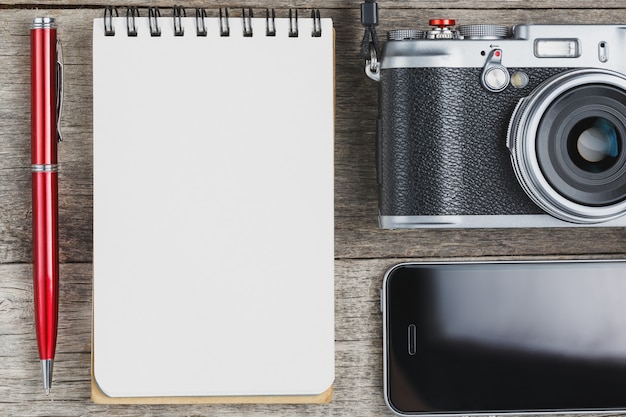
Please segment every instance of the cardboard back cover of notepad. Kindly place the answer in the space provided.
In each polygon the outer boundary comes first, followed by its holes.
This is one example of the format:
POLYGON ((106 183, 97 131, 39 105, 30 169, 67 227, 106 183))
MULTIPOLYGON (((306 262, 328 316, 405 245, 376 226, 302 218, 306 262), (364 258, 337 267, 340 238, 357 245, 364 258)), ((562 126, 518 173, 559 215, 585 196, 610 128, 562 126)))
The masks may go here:
POLYGON ((331 399, 334 376, 334 168, 334 39, 331 19, 298 18, 298 37, 289 37, 294 20, 275 18, 275 36, 266 36, 266 18, 229 18, 230 36, 220 36, 220 20, 213 18, 111 18, 94 20, 93 45, 94 134, 94 244, 92 400, 105 403, 236 402, 326 402, 331 399))

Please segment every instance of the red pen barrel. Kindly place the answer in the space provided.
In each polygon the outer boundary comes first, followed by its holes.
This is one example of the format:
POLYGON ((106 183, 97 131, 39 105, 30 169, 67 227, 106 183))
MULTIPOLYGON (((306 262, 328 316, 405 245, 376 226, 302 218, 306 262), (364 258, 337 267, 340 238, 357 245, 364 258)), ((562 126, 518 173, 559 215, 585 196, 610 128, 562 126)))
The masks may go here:
POLYGON ((31 29, 31 131, 33 234, 33 272, 35 319, 40 360, 54 360, 57 334, 58 310, 58 285, 59 271, 58 246, 57 135, 57 32, 52 18, 36 18, 31 29))
POLYGON ((31 150, 32 164, 57 164, 57 32, 55 27, 38 27, 31 29, 31 121, 32 143, 31 150))
POLYGON ((33 268, 35 319, 40 359, 54 359, 57 335, 58 309, 58 283, 59 271, 58 264, 57 191, 57 172, 32 172, 33 208, 33 268))

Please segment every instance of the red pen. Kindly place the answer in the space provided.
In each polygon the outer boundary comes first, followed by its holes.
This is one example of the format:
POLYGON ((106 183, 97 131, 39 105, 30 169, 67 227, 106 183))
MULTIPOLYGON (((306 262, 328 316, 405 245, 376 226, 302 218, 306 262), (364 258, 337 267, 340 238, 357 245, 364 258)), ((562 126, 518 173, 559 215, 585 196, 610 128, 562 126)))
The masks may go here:
POLYGON ((56 345, 58 316, 59 270, 58 242, 57 143, 60 139, 58 128, 58 117, 61 101, 61 67, 58 54, 56 25, 53 18, 34 18, 31 30, 31 136, 33 231, 33 273, 35 320, 39 353, 42 366, 44 391, 49 395, 52 378, 52 371, 56 345))

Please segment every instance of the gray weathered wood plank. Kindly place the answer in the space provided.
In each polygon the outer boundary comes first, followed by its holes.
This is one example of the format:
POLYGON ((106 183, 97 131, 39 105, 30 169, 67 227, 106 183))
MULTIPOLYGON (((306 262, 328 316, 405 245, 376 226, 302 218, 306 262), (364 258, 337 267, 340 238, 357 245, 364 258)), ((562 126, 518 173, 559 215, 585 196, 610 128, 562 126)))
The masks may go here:
MULTIPOLYGON (((477 0, 473 1, 447 0, 430 1, 424 0, 383 0, 378 2, 381 8, 396 9, 425 9, 440 8, 463 9, 536 9, 540 8, 551 9, 604 9, 623 8, 623 3, 619 0, 531 0, 477 0)), ((289 7, 308 8, 341 9, 357 7, 364 1, 326 0, 275 1, 253 0, 240 0, 234 3, 217 2, 202 0, 189 0, 176 3, 188 7, 202 7, 206 8, 229 7, 235 9, 241 7, 252 7, 262 9, 269 7, 289 7)), ((173 3, 167 0, 159 0, 153 1, 145 0, 106 1, 95 3, 87 3, 81 0, 47 0, 36 2, 31 2, 27 0, 17 0, 13 1, 1 0, 0 4, 5 7, 42 8, 86 8, 99 8, 109 5, 118 6, 160 7, 165 8, 172 7, 173 3)))

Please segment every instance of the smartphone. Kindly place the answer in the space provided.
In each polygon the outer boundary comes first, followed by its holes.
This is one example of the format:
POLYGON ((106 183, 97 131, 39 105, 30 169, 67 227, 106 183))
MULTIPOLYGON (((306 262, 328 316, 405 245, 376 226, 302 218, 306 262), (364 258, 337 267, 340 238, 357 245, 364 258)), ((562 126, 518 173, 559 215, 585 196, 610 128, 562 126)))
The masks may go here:
POLYGON ((388 406, 398 415, 453 415, 571 413, 626 411, 626 261, 556 261, 543 262, 406 263, 394 266, 385 274, 381 294, 384 340, 384 395, 388 406))

